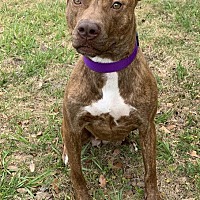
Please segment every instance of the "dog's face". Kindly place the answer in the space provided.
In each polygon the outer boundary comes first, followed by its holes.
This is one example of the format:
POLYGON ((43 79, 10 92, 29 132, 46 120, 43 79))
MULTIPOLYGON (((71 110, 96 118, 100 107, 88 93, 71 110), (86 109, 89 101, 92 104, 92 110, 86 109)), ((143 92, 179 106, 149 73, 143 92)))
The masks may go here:
POLYGON ((67 0, 67 19, 69 28, 72 33, 72 44, 75 49, 80 53, 84 55, 92 57, 97 56, 104 58, 116 58, 119 54, 124 55, 129 54, 135 44, 131 45, 134 40, 135 27, 136 29, 134 10, 138 0, 72 0, 67 0))

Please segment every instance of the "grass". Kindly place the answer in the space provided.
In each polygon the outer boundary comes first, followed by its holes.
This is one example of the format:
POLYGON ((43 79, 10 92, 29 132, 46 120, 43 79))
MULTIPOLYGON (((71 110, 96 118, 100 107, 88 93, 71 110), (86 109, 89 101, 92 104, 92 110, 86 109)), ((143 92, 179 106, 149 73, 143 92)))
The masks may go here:
MULTIPOLYGON (((73 192, 69 178, 69 169, 63 166, 61 159, 62 144, 60 131, 62 115, 62 104, 64 88, 69 76, 77 55, 71 47, 65 19, 65 0, 52 1, 38 0, 34 1, 26 0, 1 0, 0 5, 0 199, 72 199, 73 192), (34 163, 34 170, 29 169, 34 163)), ((136 10, 139 36, 142 49, 158 81, 159 93, 159 107, 156 119, 158 139, 158 178, 160 190, 165 199, 173 200, 178 199, 193 199, 198 200, 200 195, 200 162, 199 93, 199 71, 200 67, 199 50, 200 15, 199 10, 200 4, 198 0, 168 1, 147 0, 140 2, 136 10)), ((90 192, 95 200, 107 199, 112 200, 131 199, 138 200, 143 198, 144 191, 143 180, 143 166, 137 133, 133 133, 125 143, 121 145, 108 144, 98 148, 94 148, 89 144, 83 148, 82 159, 85 176, 89 184, 90 192), (100 175, 104 175, 107 181, 106 188, 101 188, 98 181, 100 175), (134 145, 138 148, 137 152, 134 145)))

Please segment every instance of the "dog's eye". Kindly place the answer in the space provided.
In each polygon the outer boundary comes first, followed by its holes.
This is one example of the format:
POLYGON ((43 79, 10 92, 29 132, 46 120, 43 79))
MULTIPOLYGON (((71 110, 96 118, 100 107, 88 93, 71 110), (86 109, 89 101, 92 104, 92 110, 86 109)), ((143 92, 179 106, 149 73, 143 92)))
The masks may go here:
POLYGON ((116 2, 113 3, 112 8, 115 9, 120 9, 122 5, 122 3, 116 1, 116 2))
POLYGON ((74 4, 78 5, 81 4, 81 0, 73 0, 74 4))

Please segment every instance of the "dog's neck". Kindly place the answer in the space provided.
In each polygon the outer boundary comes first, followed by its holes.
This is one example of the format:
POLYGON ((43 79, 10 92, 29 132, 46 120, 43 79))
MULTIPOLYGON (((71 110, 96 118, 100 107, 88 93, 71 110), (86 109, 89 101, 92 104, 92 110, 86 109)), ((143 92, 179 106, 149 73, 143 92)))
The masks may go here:
POLYGON ((117 61, 113 61, 110 59, 98 57, 97 56, 95 57, 89 58, 84 56, 83 58, 84 62, 88 68, 89 67, 92 70, 99 73, 110 73, 119 71, 129 66, 133 61, 136 58, 138 50, 139 45, 138 36, 136 36, 136 40, 134 49, 132 53, 127 57, 121 60, 117 61))

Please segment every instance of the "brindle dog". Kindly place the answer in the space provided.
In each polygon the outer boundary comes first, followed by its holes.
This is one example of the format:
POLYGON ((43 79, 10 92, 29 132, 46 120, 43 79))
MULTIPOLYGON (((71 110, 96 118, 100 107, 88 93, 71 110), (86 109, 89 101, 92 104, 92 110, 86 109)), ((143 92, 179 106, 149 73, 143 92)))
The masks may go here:
POLYGON ((145 170, 145 175, 144 179, 145 185, 145 200, 161 200, 157 186, 156 165, 156 134, 154 122, 154 118, 157 110, 157 87, 156 82, 139 47, 136 56, 129 66, 119 71, 108 73, 99 73, 94 71, 87 67, 83 59, 83 55, 95 62, 102 63, 110 63, 122 60, 126 58, 132 53, 136 43, 136 21, 134 12, 138 1, 134 0, 67 0, 67 19, 69 28, 72 34, 72 45, 81 55, 73 70, 71 77, 66 87, 63 108, 63 118, 62 133, 64 146, 63 157, 65 164, 69 159, 69 164, 71 171, 71 178, 73 185, 76 199, 81 200, 91 200, 82 171, 81 164, 81 151, 82 145, 92 137, 102 140, 113 141, 123 140, 132 130, 138 129, 139 133, 145 170))

